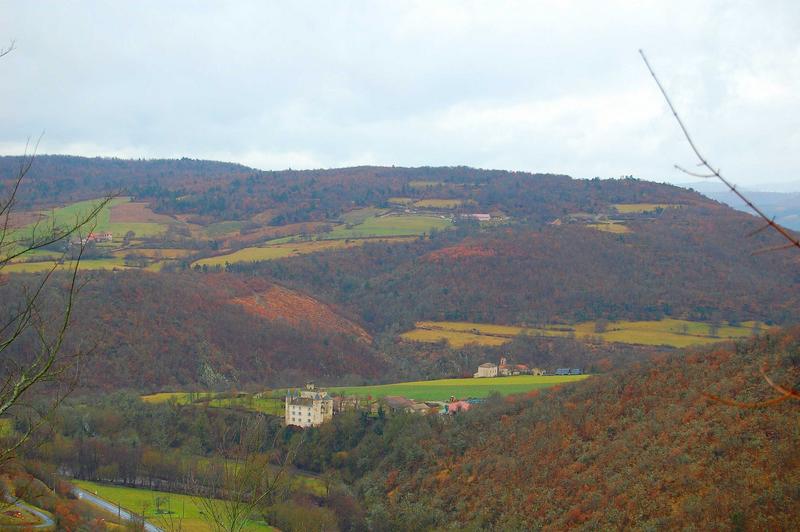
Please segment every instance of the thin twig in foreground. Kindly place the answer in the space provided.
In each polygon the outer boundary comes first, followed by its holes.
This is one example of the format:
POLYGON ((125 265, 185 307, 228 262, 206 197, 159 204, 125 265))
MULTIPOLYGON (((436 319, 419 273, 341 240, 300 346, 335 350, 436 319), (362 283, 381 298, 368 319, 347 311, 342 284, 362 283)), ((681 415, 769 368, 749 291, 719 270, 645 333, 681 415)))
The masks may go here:
POLYGON ((721 175, 719 169, 715 169, 701 153, 679 115, 669 96, 650 64, 644 52, 640 48, 639 52, 648 70, 653 78, 689 144, 699 161, 698 166, 706 168, 710 173, 702 174, 691 172, 675 164, 677 169, 691 176, 703 178, 716 178, 724 184, 766 223, 765 227, 771 227, 790 243, 789 244, 769 249, 768 251, 794 247, 800 249, 800 241, 794 237, 784 228, 775 222, 773 218, 768 217, 765 213, 743 194, 738 190, 736 186, 721 175))

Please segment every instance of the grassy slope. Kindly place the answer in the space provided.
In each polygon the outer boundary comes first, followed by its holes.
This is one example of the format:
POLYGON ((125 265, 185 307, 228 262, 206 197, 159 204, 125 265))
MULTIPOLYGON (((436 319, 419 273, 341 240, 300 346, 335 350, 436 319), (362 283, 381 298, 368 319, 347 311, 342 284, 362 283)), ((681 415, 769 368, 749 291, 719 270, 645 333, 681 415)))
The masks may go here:
MULTIPOLYGON (((106 231, 111 231, 116 238, 120 238, 128 231, 133 231, 139 236, 156 236, 165 230, 164 224, 131 222, 117 223, 111 222, 111 208, 116 205, 130 202, 130 198, 114 198, 98 213, 94 230, 99 232, 106 231)), ((67 226, 84 217, 99 204, 101 199, 77 202, 52 211, 43 213, 50 219, 55 220, 56 225, 67 226)), ((34 226, 30 225, 20 231, 26 231, 29 235, 34 226)), ((47 226, 50 222, 40 224, 40 230, 47 226)))
POLYGON ((452 396, 459 398, 476 398, 485 397, 494 391, 503 395, 527 392, 536 389, 546 388, 565 383, 573 382, 585 379, 588 375, 574 376, 538 376, 524 375, 522 376, 473 379, 446 379, 426 381, 407 382, 383 385, 352 387, 337 387, 329 390, 344 395, 371 396, 375 398, 393 395, 401 396, 417 400, 446 401, 452 396))
POLYGON ((345 226, 338 226, 331 232, 320 236, 325 239, 345 239, 390 236, 412 236, 430 232, 431 228, 445 229, 453 225, 449 220, 434 216, 409 215, 411 216, 387 216, 366 218, 363 222, 349 229, 345 226))

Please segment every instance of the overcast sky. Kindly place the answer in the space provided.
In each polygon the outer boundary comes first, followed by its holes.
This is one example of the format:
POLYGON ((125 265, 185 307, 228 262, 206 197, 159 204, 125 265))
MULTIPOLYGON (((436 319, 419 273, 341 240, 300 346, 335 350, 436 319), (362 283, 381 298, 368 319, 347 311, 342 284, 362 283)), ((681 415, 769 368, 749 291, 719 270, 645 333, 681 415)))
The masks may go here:
POLYGON ((338 167, 364 164, 399 165, 456 165, 570 174, 579 178, 628 175, 661 181, 692 181, 672 168, 673 163, 691 164, 692 156, 636 51, 644 48, 702 149, 732 180, 751 187, 800 181, 800 4, 797 0, 737 2, 666 1, 662 2, 450 2, 429 0, 417 2, 319 2, 0 2, 0 43, 16 40, 16 50, 0 60, 0 154, 20 154, 26 138, 45 132, 39 151, 90 156, 203 158, 233 161, 264 169, 338 167))

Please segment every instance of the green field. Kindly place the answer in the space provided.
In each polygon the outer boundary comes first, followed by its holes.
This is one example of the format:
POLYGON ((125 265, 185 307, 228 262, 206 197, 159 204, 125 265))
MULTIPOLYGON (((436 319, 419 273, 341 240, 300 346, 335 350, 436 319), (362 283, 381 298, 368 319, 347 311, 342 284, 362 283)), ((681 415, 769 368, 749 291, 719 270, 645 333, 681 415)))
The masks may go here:
MULTIPOLYGON (((82 259, 79 266, 79 270, 102 270, 127 269, 122 258, 115 258, 105 259, 82 259)), ((15 262, 7 265, 2 269, 6 273, 33 273, 46 271, 51 269, 54 264, 51 260, 43 262, 15 262)), ((58 266, 59 269, 69 269, 74 268, 74 262, 70 261, 66 261, 58 266)))
POLYGON ((527 392, 536 389, 551 387, 558 384, 574 382, 585 379, 589 375, 563 376, 543 376, 522 375, 509 377, 446 379, 426 381, 407 382, 383 385, 351 387, 336 387, 328 390, 341 395, 350 395, 369 396, 376 398, 395 395, 417 400, 446 401, 452 396, 460 399, 485 397, 494 391, 504 395, 527 392))
POLYGON ((515 335, 524 334, 539 336, 566 336, 573 335, 579 339, 587 337, 601 337, 604 341, 644 345, 664 345, 678 348, 713 343, 724 340, 745 338, 752 334, 756 322, 743 322, 740 326, 722 325, 715 336, 711 336, 711 324, 674 319, 663 319, 658 321, 624 321, 608 322, 605 331, 601 333, 595 332, 596 322, 590 321, 567 326, 553 326, 545 328, 536 328, 465 322, 418 322, 415 329, 401 335, 405 340, 432 343, 445 341, 454 347, 461 347, 470 343, 494 346, 509 342, 515 335))
MULTIPOLYGON (((50 235, 53 225, 63 230, 86 218, 103 200, 98 199, 78 202, 49 211, 41 211, 42 218, 40 222, 31 224, 15 229, 12 234, 12 239, 24 241, 33 237, 40 239, 50 235)), ((94 219, 81 228, 80 234, 84 236, 90 232, 112 232, 115 242, 120 242, 128 231, 133 231, 137 237, 149 237, 158 235, 166 231, 166 225, 160 223, 144 222, 111 222, 111 211, 114 206, 130 203, 130 197, 112 198, 99 212, 94 219)), ((18 258, 19 261, 42 260, 46 262, 32 263, 16 262, 5 267, 7 272, 37 272, 49 269, 53 265, 50 261, 59 259, 61 255, 55 252, 44 250, 33 250, 18 258)), ((116 259, 98 259, 92 261, 88 260, 82 261, 81 269, 110 269, 124 266, 116 259)), ((78 238, 76 232, 72 238, 78 238)))
MULTIPOLYGON (((111 208, 117 205, 130 202, 132 198, 126 197, 112 199, 97 213, 96 224, 93 230, 99 232, 111 231, 116 239, 121 239, 127 231, 134 231, 137 236, 154 236, 163 232, 166 228, 164 224, 143 222, 129 222, 119 223, 111 222, 111 208)), ((54 220, 56 225, 63 227, 69 226, 88 215, 103 200, 97 199, 78 202, 54 210, 41 212, 48 218, 39 224, 36 233, 41 234, 54 220)), ((30 235, 35 225, 31 224, 19 230, 23 236, 30 235)), ((88 224, 85 233, 89 230, 92 224, 88 224)))
POLYGON ((465 203, 464 200, 458 199, 425 199, 414 202, 414 207, 425 208, 431 208, 452 209, 460 206, 465 203))
POLYGON ((326 240, 322 241, 285 242, 261 247, 247 247, 229 254, 206 258, 195 261, 193 265, 223 266, 227 263, 246 262, 273 260, 334 249, 340 249, 362 245, 363 241, 326 240))
POLYGON ((210 407, 224 408, 239 408, 273 415, 284 416, 284 404, 282 398, 270 397, 260 397, 247 396, 243 397, 213 399, 208 403, 210 407))
POLYGON ((220 394, 204 392, 163 392, 141 396, 141 399, 145 402, 153 404, 175 401, 178 405, 186 405, 190 404, 205 405, 215 408, 237 408, 280 416, 284 414, 283 396, 281 392, 267 392, 257 395, 245 394, 235 397, 225 397, 225 394, 220 394))
POLYGON ((435 216, 411 215, 388 215, 386 216, 371 216, 364 219, 362 223, 349 227, 345 225, 336 226, 331 232, 319 235, 321 239, 329 240, 354 239, 373 237, 406 236, 414 236, 429 233, 432 228, 439 230, 446 229, 453 225, 450 220, 435 216))
POLYGON ((347 224, 353 224, 355 225, 364 223, 367 219, 376 217, 387 213, 387 210, 373 207, 367 207, 365 208, 357 209, 343 214, 341 218, 347 224))
MULTIPOLYGON (((196 532, 213 530, 201 514, 201 509, 191 496, 143 489, 106 485, 93 482, 74 480, 74 484, 130 511, 139 514, 144 513, 146 519, 157 526, 164 528, 171 528, 170 519, 176 526, 180 523, 182 530, 196 532), (156 514, 156 498, 164 499, 161 505, 161 511, 169 513, 156 514)), ((264 523, 251 522, 246 530, 275 530, 264 523)))

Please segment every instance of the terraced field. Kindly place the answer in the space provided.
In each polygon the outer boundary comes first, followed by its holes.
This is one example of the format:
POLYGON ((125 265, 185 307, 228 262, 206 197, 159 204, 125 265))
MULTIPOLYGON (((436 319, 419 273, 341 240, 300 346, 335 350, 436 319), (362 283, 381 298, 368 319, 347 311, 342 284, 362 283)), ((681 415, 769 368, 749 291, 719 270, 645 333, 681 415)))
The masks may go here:
POLYGON ((634 203, 632 204, 616 204, 612 206, 617 210, 617 212, 625 214, 638 213, 645 213, 654 212, 660 209, 677 208, 681 208, 683 205, 675 204, 665 204, 643 203, 634 203))
POLYGON ((596 322, 590 321, 568 326, 553 326, 546 328, 535 328, 463 322, 418 322, 415 329, 400 335, 404 340, 431 343, 445 341, 456 348, 472 343, 480 345, 494 346, 509 342, 515 336, 521 334, 548 336, 566 336, 573 335, 578 339, 588 336, 601 337, 604 341, 644 345, 665 345, 678 348, 718 342, 723 340, 750 337, 756 322, 745 322, 738 326, 727 325, 721 326, 715 335, 711 335, 712 324, 674 319, 664 319, 659 321, 626 321, 608 322, 604 332, 596 332, 596 322))
POLYGON ((366 240, 355 240, 346 242, 345 240, 322 240, 318 241, 294 242, 286 242, 260 247, 248 247, 229 254, 206 258, 195 261, 193 265, 223 266, 227 263, 248 262, 271 260, 335 249, 343 249, 362 245, 366 240))
POLYGON ((447 219, 435 216, 409 215, 375 215, 376 212, 384 212, 376 209, 362 209, 347 214, 353 222, 336 226, 331 232, 317 234, 317 240, 297 241, 297 236, 289 236, 269 241, 265 245, 244 248, 228 254, 198 260, 192 265, 222 266, 226 263, 249 262, 271 260, 335 249, 342 249, 361 245, 368 241, 401 242, 428 232, 432 229, 443 230, 452 226, 452 222, 447 219))
MULTIPOLYGON (((131 221, 112 221, 112 211, 115 207, 130 203, 132 198, 122 197, 110 200, 98 213, 94 230, 100 232, 108 231, 113 233, 115 238, 121 239, 127 231, 133 231, 138 236, 154 236, 160 234, 166 229, 166 225, 162 223, 131 221)), ((63 226, 74 224, 76 220, 89 214, 103 200, 97 199, 77 202, 51 212, 43 212, 47 215, 49 220, 55 220, 56 225, 63 226)), ((26 229, 32 229, 31 225, 26 229)))
POLYGON ((587 228, 588 227, 601 231, 613 233, 618 234, 623 234, 631 232, 630 228, 621 223, 617 222, 605 222, 607 223, 587 224, 587 228))
POLYGON ((446 401, 452 396, 460 399, 485 397, 494 392, 504 395, 528 392, 532 390, 546 388, 561 384, 576 382, 589 377, 588 375, 562 376, 544 376, 523 375, 508 377, 449 379, 426 381, 405 382, 385 385, 331 388, 329 391, 344 395, 370 396, 374 398, 389 396, 400 396, 416 400, 446 401))

